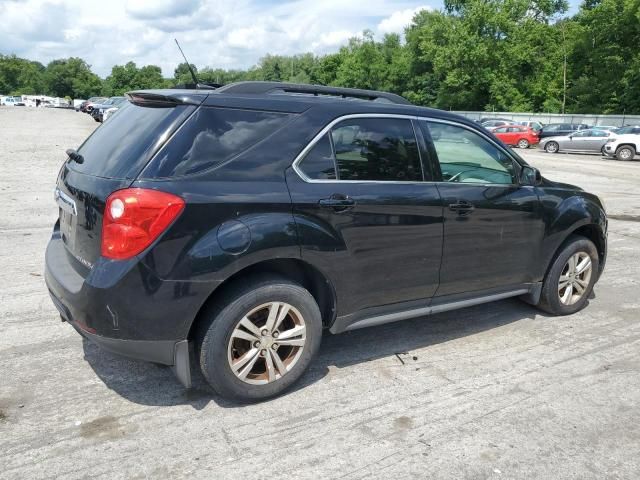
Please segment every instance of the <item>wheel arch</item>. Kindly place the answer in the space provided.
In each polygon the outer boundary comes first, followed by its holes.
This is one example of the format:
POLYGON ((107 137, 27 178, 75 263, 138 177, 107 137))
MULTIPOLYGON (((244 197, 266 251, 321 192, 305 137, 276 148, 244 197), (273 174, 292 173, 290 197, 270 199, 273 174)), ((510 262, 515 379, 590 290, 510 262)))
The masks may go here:
POLYGON ((268 275, 276 275, 298 283, 309 291, 319 306, 324 327, 328 327, 332 324, 336 314, 336 297, 335 290, 328 277, 317 268, 309 263, 297 258, 278 258, 265 260, 246 266, 229 277, 213 290, 200 308, 189 328, 188 339, 193 340, 197 333, 199 325, 207 321, 210 311, 220 305, 227 293, 240 283, 245 283, 261 276, 268 275))
POLYGON ((604 267, 606 256, 606 241, 604 232, 599 224, 587 221, 584 221, 572 227, 553 251, 552 255, 548 259, 544 274, 546 276, 554 261, 572 237, 579 236, 587 239, 593 242, 598 253, 599 267, 598 275, 600 275, 604 267))

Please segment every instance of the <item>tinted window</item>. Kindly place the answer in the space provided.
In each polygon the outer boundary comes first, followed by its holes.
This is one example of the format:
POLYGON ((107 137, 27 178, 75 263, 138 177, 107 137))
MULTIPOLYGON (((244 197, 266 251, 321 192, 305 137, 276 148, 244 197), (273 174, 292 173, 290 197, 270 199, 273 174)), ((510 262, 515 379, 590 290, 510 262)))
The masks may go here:
POLYGON ((335 164, 330 140, 328 134, 315 144, 315 145, 306 155, 299 165, 300 170, 302 170, 305 175, 311 179, 336 179, 335 164))
POLYGON ((280 113, 246 110, 204 107, 197 110, 178 133, 157 156, 145 174, 150 176, 163 177, 186 175, 203 171, 232 158, 245 151, 277 130, 287 121, 290 115, 280 113))
POLYGON ((423 180, 421 164, 413 129, 410 120, 386 118, 373 118, 348 120, 340 123, 333 128, 331 132, 339 180, 413 181, 419 181, 423 180))
POLYGON ((592 130, 591 132, 591 136, 596 137, 608 137, 609 135, 609 133, 605 131, 601 130, 592 130))
POLYGON ((616 130, 617 135, 618 134, 633 134, 640 133, 640 127, 636 127, 629 126, 625 127, 622 127, 616 130))
POLYGON ((497 128, 495 131, 495 132, 500 133, 505 133, 509 130, 505 127, 500 127, 502 128, 497 128))
POLYGON ((70 162, 69 167, 74 170, 90 175, 117 178, 134 178, 146 163, 155 150, 159 140, 174 123, 180 123, 194 108, 190 106, 182 106, 163 108, 140 107, 127 102, 121 108, 118 116, 97 128, 78 150, 84 159, 84 163, 70 162))
POLYGON ((513 183, 513 164, 510 158, 501 150, 478 134, 461 127, 433 122, 426 122, 437 153, 443 180, 449 182, 508 184, 513 183))
POLYGON ((517 132, 521 132, 522 130, 521 128, 517 127, 510 127, 508 130, 508 132, 513 133, 517 132))
POLYGON ((548 125, 544 127, 544 130, 548 132, 551 132, 556 131, 559 129, 559 125, 557 124, 553 124, 555 125, 548 125))
POLYGON ((584 131, 579 131, 572 134, 571 135, 572 138, 588 137, 591 136, 591 131, 587 130, 582 130, 584 131))

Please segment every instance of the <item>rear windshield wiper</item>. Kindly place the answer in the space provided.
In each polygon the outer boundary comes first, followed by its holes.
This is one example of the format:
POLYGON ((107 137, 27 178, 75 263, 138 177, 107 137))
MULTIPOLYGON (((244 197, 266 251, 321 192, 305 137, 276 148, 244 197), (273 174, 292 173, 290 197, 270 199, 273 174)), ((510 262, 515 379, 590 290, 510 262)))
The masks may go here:
POLYGON ((79 164, 81 164, 85 161, 82 155, 78 153, 75 149, 68 149, 67 148, 66 153, 71 161, 72 160, 79 164))

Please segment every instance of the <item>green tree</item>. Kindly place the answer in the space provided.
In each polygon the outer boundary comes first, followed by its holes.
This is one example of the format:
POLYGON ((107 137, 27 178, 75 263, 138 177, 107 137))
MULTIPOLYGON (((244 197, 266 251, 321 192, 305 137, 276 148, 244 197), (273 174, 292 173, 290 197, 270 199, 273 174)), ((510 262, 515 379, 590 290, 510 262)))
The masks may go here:
POLYGON ((44 74, 44 79, 47 91, 50 95, 61 97, 69 96, 73 98, 87 98, 100 92, 102 87, 102 80, 95 74, 91 70, 89 65, 83 60, 76 57, 71 58, 55 60, 49 63, 46 68, 44 74))
POLYGON ((41 63, 28 60, 11 55, 8 56, 0 55, 0 92, 3 94, 17 95, 22 94, 33 94, 41 92, 45 90, 44 74, 45 68, 41 63))

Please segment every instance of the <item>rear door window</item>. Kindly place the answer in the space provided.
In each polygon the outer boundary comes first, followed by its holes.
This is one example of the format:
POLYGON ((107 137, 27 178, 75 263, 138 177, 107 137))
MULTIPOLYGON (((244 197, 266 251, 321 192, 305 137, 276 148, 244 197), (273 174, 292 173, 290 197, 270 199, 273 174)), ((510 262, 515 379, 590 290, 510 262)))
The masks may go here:
POLYGON ((284 125, 290 117, 291 114, 261 111, 207 107, 200 107, 177 133, 171 141, 163 148, 145 171, 145 176, 158 177, 167 177, 187 175, 201 172, 231 159, 252 147, 272 134, 284 125))
POLYGON ((336 125, 307 152, 297 167, 306 178, 314 180, 331 180, 413 182, 423 181, 422 166, 414 131, 410 120, 390 118, 363 118, 343 121, 336 125))
POLYGON ((344 180, 385 181, 423 181, 422 167, 415 135, 410 120, 389 118, 364 118, 343 121, 332 128, 331 133, 339 179, 344 180))
POLYGON ((83 158, 83 163, 69 162, 69 168, 75 171, 89 175, 110 178, 124 178, 131 179, 135 178, 157 149, 164 135, 181 123, 196 107, 183 105, 170 107, 142 107, 127 102, 121 108, 118 116, 111 121, 104 123, 94 131, 77 151, 83 158))

